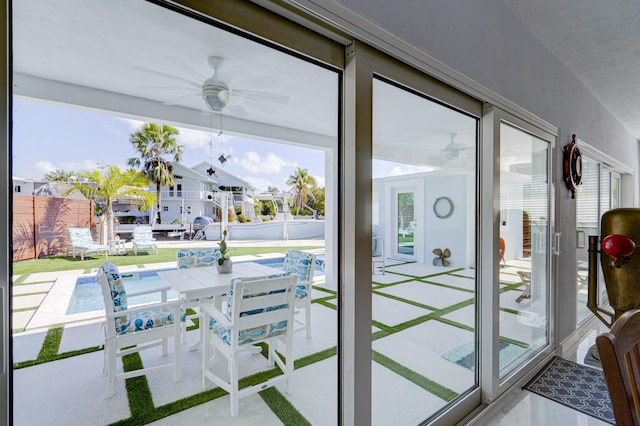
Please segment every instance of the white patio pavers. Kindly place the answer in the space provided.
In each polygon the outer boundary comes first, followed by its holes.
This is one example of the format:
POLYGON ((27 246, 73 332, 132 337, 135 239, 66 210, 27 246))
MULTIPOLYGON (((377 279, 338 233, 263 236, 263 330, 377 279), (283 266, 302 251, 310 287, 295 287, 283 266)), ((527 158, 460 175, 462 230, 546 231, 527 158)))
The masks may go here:
MULTIPOLYGON (((451 275, 438 275, 436 276, 423 278, 422 281, 437 282, 435 283, 443 284, 454 287, 468 290, 475 291, 476 280, 473 278, 451 275)), ((468 294, 473 295, 473 292, 468 294)))
POLYGON ((232 417, 229 410, 229 397, 227 396, 216 399, 148 424, 155 426, 184 426, 207 425, 244 426, 278 426, 283 424, 275 414, 270 409, 264 400, 258 395, 254 394, 241 399, 241 415, 236 417, 232 417))
POLYGON ((474 304, 472 304, 453 311, 446 314, 441 317, 455 322, 476 329, 476 308, 474 304))
POLYGON ((46 425, 57 426, 82 425, 86 426, 107 424, 130 417, 128 402, 124 381, 116 381, 115 396, 109 399, 105 398, 106 378, 103 374, 103 351, 73 357, 20 369, 13 371, 14 407, 14 422, 15 426, 28 425, 46 425))
POLYGON ((423 421, 425 417, 433 413, 443 406, 446 402, 374 361, 372 367, 372 425, 386 426, 391 425, 415 425, 423 421))
POLYGON ((63 276, 71 276, 75 277, 84 273, 84 269, 79 269, 75 270, 59 271, 48 272, 34 273, 30 274, 23 282, 25 284, 47 282, 52 282, 63 276))
POLYGON ((16 285, 12 287, 12 292, 13 296, 17 296, 27 294, 41 292, 48 292, 51 288, 54 282, 45 282, 46 283, 16 285))
POLYGON ((72 324, 65 326, 60 343, 59 353, 63 353, 103 345, 105 337, 103 327, 103 322, 93 322, 95 323, 83 324, 72 324))
POLYGON ((17 310, 17 309, 30 308, 38 307, 42 302, 47 294, 45 293, 41 293, 37 294, 32 294, 19 296, 12 298, 12 309, 17 310))
POLYGON ((373 320, 389 326, 394 326, 428 314, 432 311, 415 306, 380 295, 374 294, 372 297, 372 314, 373 320))
POLYGON ((46 331, 41 331, 37 332, 15 334, 12 341, 13 347, 13 363, 33 360, 37 358, 43 343, 46 335, 46 331))
MULTIPOLYGON (((395 296, 439 309, 443 309, 474 297, 473 293, 444 287, 413 280, 412 282, 404 283, 375 290, 383 293, 395 296)), ((410 307, 405 308, 397 308, 410 310, 410 307)), ((403 304, 407 307, 412 305, 403 304)), ((464 280, 464 278, 459 279, 464 280)))
POLYGON ((337 362, 337 355, 329 358, 295 370, 294 375, 294 389, 292 394, 286 394, 284 384, 276 386, 281 393, 312 425, 330 425, 337 424, 338 367, 337 362))
POLYGON ((458 393, 463 392, 473 385, 475 380, 473 371, 458 365, 442 357, 441 354, 456 346, 474 339, 474 333, 433 320, 426 322, 383 338, 373 342, 373 349, 415 372, 458 393))

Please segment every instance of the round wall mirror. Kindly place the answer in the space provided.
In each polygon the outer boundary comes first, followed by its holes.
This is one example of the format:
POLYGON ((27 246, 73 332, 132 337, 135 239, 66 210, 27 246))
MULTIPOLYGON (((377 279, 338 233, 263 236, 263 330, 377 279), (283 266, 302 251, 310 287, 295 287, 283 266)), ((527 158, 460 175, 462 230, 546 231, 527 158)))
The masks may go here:
POLYGON ((452 200, 449 197, 443 196, 437 198, 434 203, 433 208, 434 212, 437 217, 442 219, 450 217, 453 213, 454 209, 454 205, 452 200))

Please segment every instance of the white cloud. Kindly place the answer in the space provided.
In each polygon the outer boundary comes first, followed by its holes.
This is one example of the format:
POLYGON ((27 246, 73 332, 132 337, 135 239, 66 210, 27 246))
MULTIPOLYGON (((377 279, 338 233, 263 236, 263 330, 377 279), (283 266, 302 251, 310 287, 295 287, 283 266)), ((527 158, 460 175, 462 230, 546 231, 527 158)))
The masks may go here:
POLYGON ((241 158, 236 158, 233 162, 241 166, 251 173, 267 173, 269 174, 280 173, 284 167, 294 167, 298 164, 278 157, 275 153, 269 153, 264 157, 253 151, 249 151, 241 158))
POLYGON ((317 187, 321 188, 325 187, 325 178, 324 176, 314 175, 313 177, 315 180, 317 187))
POLYGON ((267 191, 268 187, 273 186, 277 186, 271 181, 265 178, 261 177, 247 176, 242 178, 257 188, 256 189, 256 193, 263 193, 267 191))
POLYGON ((139 129, 145 122, 143 121, 125 118, 117 117, 115 118, 125 123, 129 126, 130 133, 131 133, 139 129))
POLYGON ((35 175, 39 176, 56 171, 58 168, 48 161, 38 161, 38 162, 34 164, 35 174, 35 175))
MULTIPOLYGON (((60 168, 66 171, 84 172, 98 168, 99 163, 98 161, 90 160, 83 160, 81 161, 65 161, 61 162, 59 168, 60 168)), ((121 170, 124 167, 120 166, 121 170)))
POLYGON ((431 167, 420 166, 412 165, 404 165, 400 166, 397 166, 392 169, 390 173, 391 176, 397 176, 409 174, 419 173, 431 171, 435 170, 435 168, 431 167))

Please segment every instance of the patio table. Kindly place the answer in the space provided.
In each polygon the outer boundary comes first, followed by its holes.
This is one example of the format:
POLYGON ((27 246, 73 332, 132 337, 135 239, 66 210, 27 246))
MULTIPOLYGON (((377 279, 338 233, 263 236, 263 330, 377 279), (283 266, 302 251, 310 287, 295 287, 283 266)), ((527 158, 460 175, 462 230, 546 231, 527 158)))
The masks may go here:
MULTIPOLYGON (((228 292, 231 279, 241 277, 257 277, 280 273, 285 271, 254 262, 241 262, 233 264, 233 272, 228 274, 219 274, 216 266, 212 266, 164 271, 159 271, 158 275, 179 294, 180 298, 186 302, 199 298, 201 305, 209 297, 213 296, 215 305, 219 310, 221 307, 221 296, 228 292)), ((201 343, 203 334, 205 327, 200 326, 200 340, 190 347, 190 350, 195 350, 201 343)))

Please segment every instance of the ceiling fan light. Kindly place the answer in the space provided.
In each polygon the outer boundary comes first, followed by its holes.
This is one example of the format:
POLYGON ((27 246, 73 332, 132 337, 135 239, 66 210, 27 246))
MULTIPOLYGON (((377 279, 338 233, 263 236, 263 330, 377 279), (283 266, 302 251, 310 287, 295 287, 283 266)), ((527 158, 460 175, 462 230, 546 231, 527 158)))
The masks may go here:
POLYGON ((226 105, 226 103, 220 100, 218 96, 209 94, 207 95, 203 95, 203 99, 205 103, 210 110, 214 112, 219 112, 223 110, 226 105))
POLYGON ((207 79, 202 88, 202 98, 209 109, 214 112, 219 112, 224 109, 228 102, 229 92, 226 86, 222 83, 218 82, 213 79, 207 79))
POLYGON ((448 160, 454 160, 458 159, 460 154, 459 150, 455 149, 450 149, 445 151, 445 158, 448 160))

